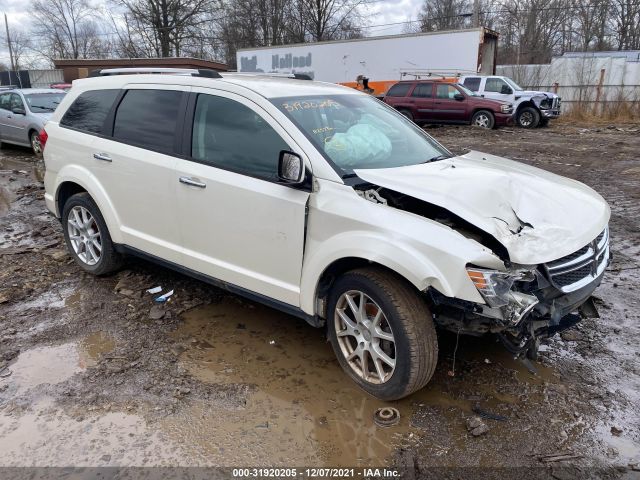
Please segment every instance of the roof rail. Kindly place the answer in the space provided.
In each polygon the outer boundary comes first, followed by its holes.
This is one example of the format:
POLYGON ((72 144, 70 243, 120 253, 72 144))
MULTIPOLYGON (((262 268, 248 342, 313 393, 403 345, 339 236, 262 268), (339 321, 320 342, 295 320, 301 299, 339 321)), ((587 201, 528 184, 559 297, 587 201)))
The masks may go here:
POLYGON ((189 75, 197 77, 214 78, 223 78, 217 71, 209 69, 197 69, 177 68, 155 67, 131 67, 129 68, 118 68, 94 70, 90 72, 89 77, 94 77, 131 74, 166 74, 189 75))
POLYGON ((284 78, 289 78, 301 80, 313 80, 308 74, 298 73, 283 73, 251 72, 227 72, 236 75, 259 76, 264 76, 284 78))
POLYGON ((400 70, 401 79, 406 76, 412 76, 416 79, 427 78, 445 78, 458 77, 471 74, 475 74, 476 72, 465 70, 451 71, 439 70, 417 69, 412 70, 400 70))

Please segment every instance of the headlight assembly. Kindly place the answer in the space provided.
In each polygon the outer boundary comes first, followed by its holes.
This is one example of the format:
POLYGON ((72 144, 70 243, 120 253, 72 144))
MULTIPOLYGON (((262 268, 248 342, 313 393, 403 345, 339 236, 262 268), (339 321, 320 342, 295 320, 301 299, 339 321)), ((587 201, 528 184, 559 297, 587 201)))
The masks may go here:
POLYGON ((504 113, 510 113, 513 111, 513 107, 509 104, 502 104, 501 107, 501 112, 504 113))
POLYGON ((474 267, 467 267, 467 271, 468 275, 489 306, 496 308, 508 305, 512 300, 511 289, 515 281, 520 280, 531 280, 533 275, 532 271, 523 270, 521 271, 508 272, 482 269, 474 267))

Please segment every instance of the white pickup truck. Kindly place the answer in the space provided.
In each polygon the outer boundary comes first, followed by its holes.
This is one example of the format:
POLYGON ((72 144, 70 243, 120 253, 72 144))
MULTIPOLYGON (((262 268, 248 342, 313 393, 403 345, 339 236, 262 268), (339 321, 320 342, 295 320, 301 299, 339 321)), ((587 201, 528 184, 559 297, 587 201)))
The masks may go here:
POLYGON ((514 108, 514 117, 518 125, 524 128, 546 127, 550 119, 558 118, 560 114, 561 98, 552 92, 534 91, 525 90, 508 77, 500 76, 482 76, 476 75, 461 77, 458 82, 482 97, 505 101, 512 103, 514 108))

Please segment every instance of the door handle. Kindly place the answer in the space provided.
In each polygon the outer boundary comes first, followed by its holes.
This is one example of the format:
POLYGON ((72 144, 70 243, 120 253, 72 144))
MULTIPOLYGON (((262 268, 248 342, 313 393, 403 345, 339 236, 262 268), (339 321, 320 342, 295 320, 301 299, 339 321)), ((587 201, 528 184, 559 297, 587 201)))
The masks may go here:
POLYGON ((190 186, 194 186, 200 188, 206 188, 206 184, 193 179, 192 178, 183 176, 179 178, 180 183, 182 183, 190 186))
POLYGON ((112 162, 112 158, 108 155, 104 153, 94 153, 93 156, 93 158, 99 160, 108 162, 112 162))

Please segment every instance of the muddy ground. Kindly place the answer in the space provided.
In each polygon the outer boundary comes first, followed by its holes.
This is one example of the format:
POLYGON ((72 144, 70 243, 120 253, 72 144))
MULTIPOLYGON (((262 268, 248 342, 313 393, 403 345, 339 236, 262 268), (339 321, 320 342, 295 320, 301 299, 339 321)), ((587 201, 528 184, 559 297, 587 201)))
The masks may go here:
POLYGON ((47 214, 43 200, 42 168, 25 149, 6 147, 0 152, 0 466, 399 466, 410 476, 423 476, 432 467, 477 467, 463 472, 467 475, 492 472, 495 467, 524 467, 514 475, 536 472, 556 478, 583 477, 639 478, 640 462, 640 290, 640 126, 581 127, 556 125, 532 131, 509 128, 493 131, 459 127, 428 128, 428 132, 457 153, 473 149, 506 156, 582 181, 598 190, 609 202, 613 213, 611 224, 613 262, 596 294, 601 315, 544 344, 534 372, 510 356, 491 338, 461 338, 454 359, 455 337, 442 333, 439 367, 427 388, 393 405, 402 413, 400 425, 384 429, 373 424, 372 413, 385 404, 359 391, 342 372, 323 333, 301 321, 143 261, 132 259, 121 273, 101 279, 82 273, 66 252, 59 223, 47 214), (159 307, 145 290, 157 286, 176 292, 168 303, 159 307), (489 431, 476 437, 466 429, 469 419, 479 414, 489 431))

